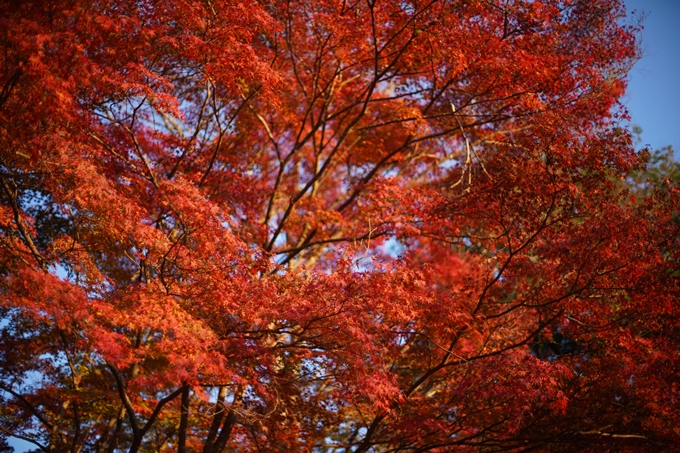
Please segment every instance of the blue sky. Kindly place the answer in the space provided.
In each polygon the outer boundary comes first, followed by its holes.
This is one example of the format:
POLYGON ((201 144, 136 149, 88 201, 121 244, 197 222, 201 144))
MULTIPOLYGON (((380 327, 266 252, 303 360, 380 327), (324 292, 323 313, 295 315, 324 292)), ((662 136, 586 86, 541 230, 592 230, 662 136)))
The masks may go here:
POLYGON ((622 99, 632 117, 631 123, 642 127, 642 145, 649 144, 654 150, 671 144, 676 151, 676 159, 680 159, 680 0, 625 0, 629 15, 635 10, 646 15, 641 36, 642 59, 634 66, 630 74, 630 82, 627 95, 622 99))

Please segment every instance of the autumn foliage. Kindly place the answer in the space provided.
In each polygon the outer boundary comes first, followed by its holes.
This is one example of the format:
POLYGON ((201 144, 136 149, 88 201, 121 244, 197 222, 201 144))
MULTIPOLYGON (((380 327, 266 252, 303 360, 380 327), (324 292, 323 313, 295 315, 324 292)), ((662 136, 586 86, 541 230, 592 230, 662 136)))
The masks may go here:
POLYGON ((0 439, 46 452, 187 452, 668 451, 680 445, 679 202, 677 186, 662 178, 636 186, 630 175, 644 173, 648 153, 634 151, 621 106, 627 71, 637 56, 635 25, 618 0, 299 0, 138 0, 2 0, 0 10, 0 439))

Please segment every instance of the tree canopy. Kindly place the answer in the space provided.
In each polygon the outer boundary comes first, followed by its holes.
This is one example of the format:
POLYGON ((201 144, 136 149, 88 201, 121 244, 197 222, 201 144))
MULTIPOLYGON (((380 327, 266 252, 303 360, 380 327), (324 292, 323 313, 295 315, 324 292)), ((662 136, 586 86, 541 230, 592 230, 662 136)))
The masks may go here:
POLYGON ((3 0, 0 9, 0 443, 20 439, 45 452, 226 452, 663 451, 680 444, 679 207, 677 168, 658 154, 651 172, 648 151, 635 151, 619 99, 625 92, 627 71, 638 56, 635 25, 619 0, 198 0, 3 0))

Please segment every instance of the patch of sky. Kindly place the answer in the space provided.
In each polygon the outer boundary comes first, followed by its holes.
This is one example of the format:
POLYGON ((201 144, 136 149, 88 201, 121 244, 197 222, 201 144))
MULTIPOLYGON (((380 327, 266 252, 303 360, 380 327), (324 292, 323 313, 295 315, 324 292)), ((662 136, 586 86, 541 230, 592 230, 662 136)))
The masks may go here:
POLYGON ((386 239, 380 247, 381 251, 393 258, 397 258, 406 251, 407 247, 400 241, 395 237, 393 236, 386 239))
POLYGON ((16 438, 11 436, 8 440, 8 445, 13 448, 14 453, 26 453, 31 451, 35 451, 36 445, 25 440, 16 438))

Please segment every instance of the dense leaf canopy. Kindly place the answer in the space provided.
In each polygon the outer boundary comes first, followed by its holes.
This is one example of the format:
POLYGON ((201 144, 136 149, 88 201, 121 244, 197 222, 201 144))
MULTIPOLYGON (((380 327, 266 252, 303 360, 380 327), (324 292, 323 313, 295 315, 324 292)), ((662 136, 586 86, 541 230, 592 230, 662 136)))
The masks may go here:
POLYGON ((635 153, 619 99, 625 91, 627 70, 637 57, 636 28, 618 0, 200 0, 2 0, 0 12, 0 443, 21 439, 37 452, 194 452, 663 451, 680 445, 679 209, 675 173, 662 166, 646 174, 647 151, 635 153))

